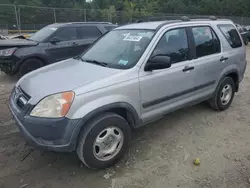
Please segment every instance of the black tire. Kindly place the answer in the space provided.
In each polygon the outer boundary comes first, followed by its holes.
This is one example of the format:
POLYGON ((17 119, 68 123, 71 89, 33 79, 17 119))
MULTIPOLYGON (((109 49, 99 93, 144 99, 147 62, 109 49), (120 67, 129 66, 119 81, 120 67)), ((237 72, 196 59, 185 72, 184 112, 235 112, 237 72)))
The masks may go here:
POLYGON ((44 62, 36 58, 32 58, 25 60, 20 66, 18 71, 18 75, 21 77, 28 73, 44 66, 44 62))
POLYGON ((231 104, 233 100, 235 93, 236 89, 236 85, 234 81, 231 77, 224 77, 220 82, 218 87, 215 92, 213 96, 208 102, 210 107, 215 110, 220 111, 226 110, 231 104), (232 94, 230 99, 229 102, 224 105, 221 99, 222 92, 223 88, 227 85, 230 85, 232 89, 232 94))
POLYGON ((127 150, 129 142, 131 138, 131 132, 130 127, 127 121, 122 117, 114 113, 104 113, 90 120, 80 134, 77 146, 77 153, 79 158, 87 167, 97 169, 103 169, 108 167, 114 164, 123 156, 125 151, 127 150), (109 160, 103 161, 98 159, 94 154, 94 144, 97 137, 101 132, 111 126, 116 127, 122 131, 123 135, 123 143, 118 153, 109 160))
POLYGON ((248 45, 249 41, 249 39, 247 37, 244 43, 246 44, 244 45, 248 45))

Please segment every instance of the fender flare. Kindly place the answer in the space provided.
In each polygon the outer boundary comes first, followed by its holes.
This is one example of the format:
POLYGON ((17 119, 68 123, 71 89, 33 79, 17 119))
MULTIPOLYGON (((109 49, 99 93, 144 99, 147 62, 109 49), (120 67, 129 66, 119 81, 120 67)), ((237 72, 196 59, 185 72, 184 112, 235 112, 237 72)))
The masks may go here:
POLYGON ((229 74, 234 73, 237 75, 236 86, 236 92, 238 92, 239 86, 240 79, 239 81, 240 77, 239 76, 239 71, 237 69, 233 69, 233 70, 228 71, 224 74, 222 78, 223 78, 229 74))
POLYGON ((228 75, 232 73, 235 73, 236 74, 238 79, 237 78, 236 87, 236 93, 238 91, 239 85, 239 71, 236 69, 232 69, 227 71, 226 71, 221 77, 217 84, 215 92, 217 92, 218 89, 223 78, 224 78, 228 75))
POLYGON ((22 63, 24 63, 26 60, 34 58, 34 59, 38 59, 44 62, 44 65, 48 65, 49 64, 48 60, 45 56, 39 55, 34 54, 34 55, 27 56, 24 58, 20 60, 22 61, 18 61, 13 72, 17 72, 22 63))
POLYGON ((90 119, 103 112, 109 111, 109 110, 117 108, 122 108, 124 109, 131 114, 134 122, 134 124, 133 128, 135 128, 142 123, 141 119, 140 119, 138 114, 133 106, 128 103, 124 102, 117 102, 109 104, 108 104, 98 108, 90 112, 81 119, 79 120, 78 124, 73 133, 71 139, 71 144, 73 144, 74 148, 76 148, 78 137, 85 125, 90 119))

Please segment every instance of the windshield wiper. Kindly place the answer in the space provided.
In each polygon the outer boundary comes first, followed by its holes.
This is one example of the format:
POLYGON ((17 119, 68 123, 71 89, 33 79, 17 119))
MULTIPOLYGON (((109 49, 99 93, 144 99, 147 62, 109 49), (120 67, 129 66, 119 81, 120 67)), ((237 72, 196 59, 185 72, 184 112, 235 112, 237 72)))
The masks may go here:
POLYGON ((83 62, 91 63, 105 67, 109 66, 108 65, 108 64, 104 62, 100 62, 96 60, 83 59, 81 56, 77 56, 75 57, 74 58, 74 59, 81 60, 83 62))
POLYGON ((77 56, 72 59, 80 60, 84 62, 85 61, 81 56, 77 56))
POLYGON ((107 67, 108 64, 104 62, 100 62, 96 60, 89 60, 83 59, 81 58, 82 61, 89 63, 91 63, 105 67, 107 67))

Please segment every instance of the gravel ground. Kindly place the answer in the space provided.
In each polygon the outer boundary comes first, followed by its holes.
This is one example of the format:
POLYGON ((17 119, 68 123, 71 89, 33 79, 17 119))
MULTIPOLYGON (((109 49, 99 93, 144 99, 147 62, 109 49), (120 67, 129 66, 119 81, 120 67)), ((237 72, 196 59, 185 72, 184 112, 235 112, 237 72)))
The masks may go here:
MULTIPOLYGON (((135 132, 129 150, 123 159, 115 166, 109 169, 96 171, 88 169, 81 164, 75 153, 66 154, 41 151, 27 145, 25 141, 18 131, 8 111, 7 102, 11 89, 16 81, 16 78, 10 78, 0 73, 0 188, 69 188, 100 188, 161 188, 165 187, 172 188, 176 187, 189 188, 244 188, 250 187, 250 89, 250 67, 248 67, 245 76, 245 78, 230 108, 226 111, 217 113, 213 111, 203 104, 198 105, 178 111, 168 115, 163 119, 140 129, 135 132), (200 167, 193 165, 193 159, 198 157, 201 161, 200 167)), ((250 48, 248 48, 248 58, 250 61, 250 48)))

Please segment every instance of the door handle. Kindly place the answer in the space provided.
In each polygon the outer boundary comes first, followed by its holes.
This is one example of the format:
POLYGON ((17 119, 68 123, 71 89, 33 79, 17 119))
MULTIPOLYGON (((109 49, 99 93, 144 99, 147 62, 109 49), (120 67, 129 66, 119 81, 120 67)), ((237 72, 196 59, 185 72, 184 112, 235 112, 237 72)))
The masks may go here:
POLYGON ((223 62, 229 59, 226 57, 221 57, 220 61, 223 62))
POLYGON ((73 42, 71 45, 72 46, 78 46, 78 43, 73 42))
POLYGON ((186 72, 194 69, 194 67, 192 66, 185 66, 183 70, 181 71, 186 72))

